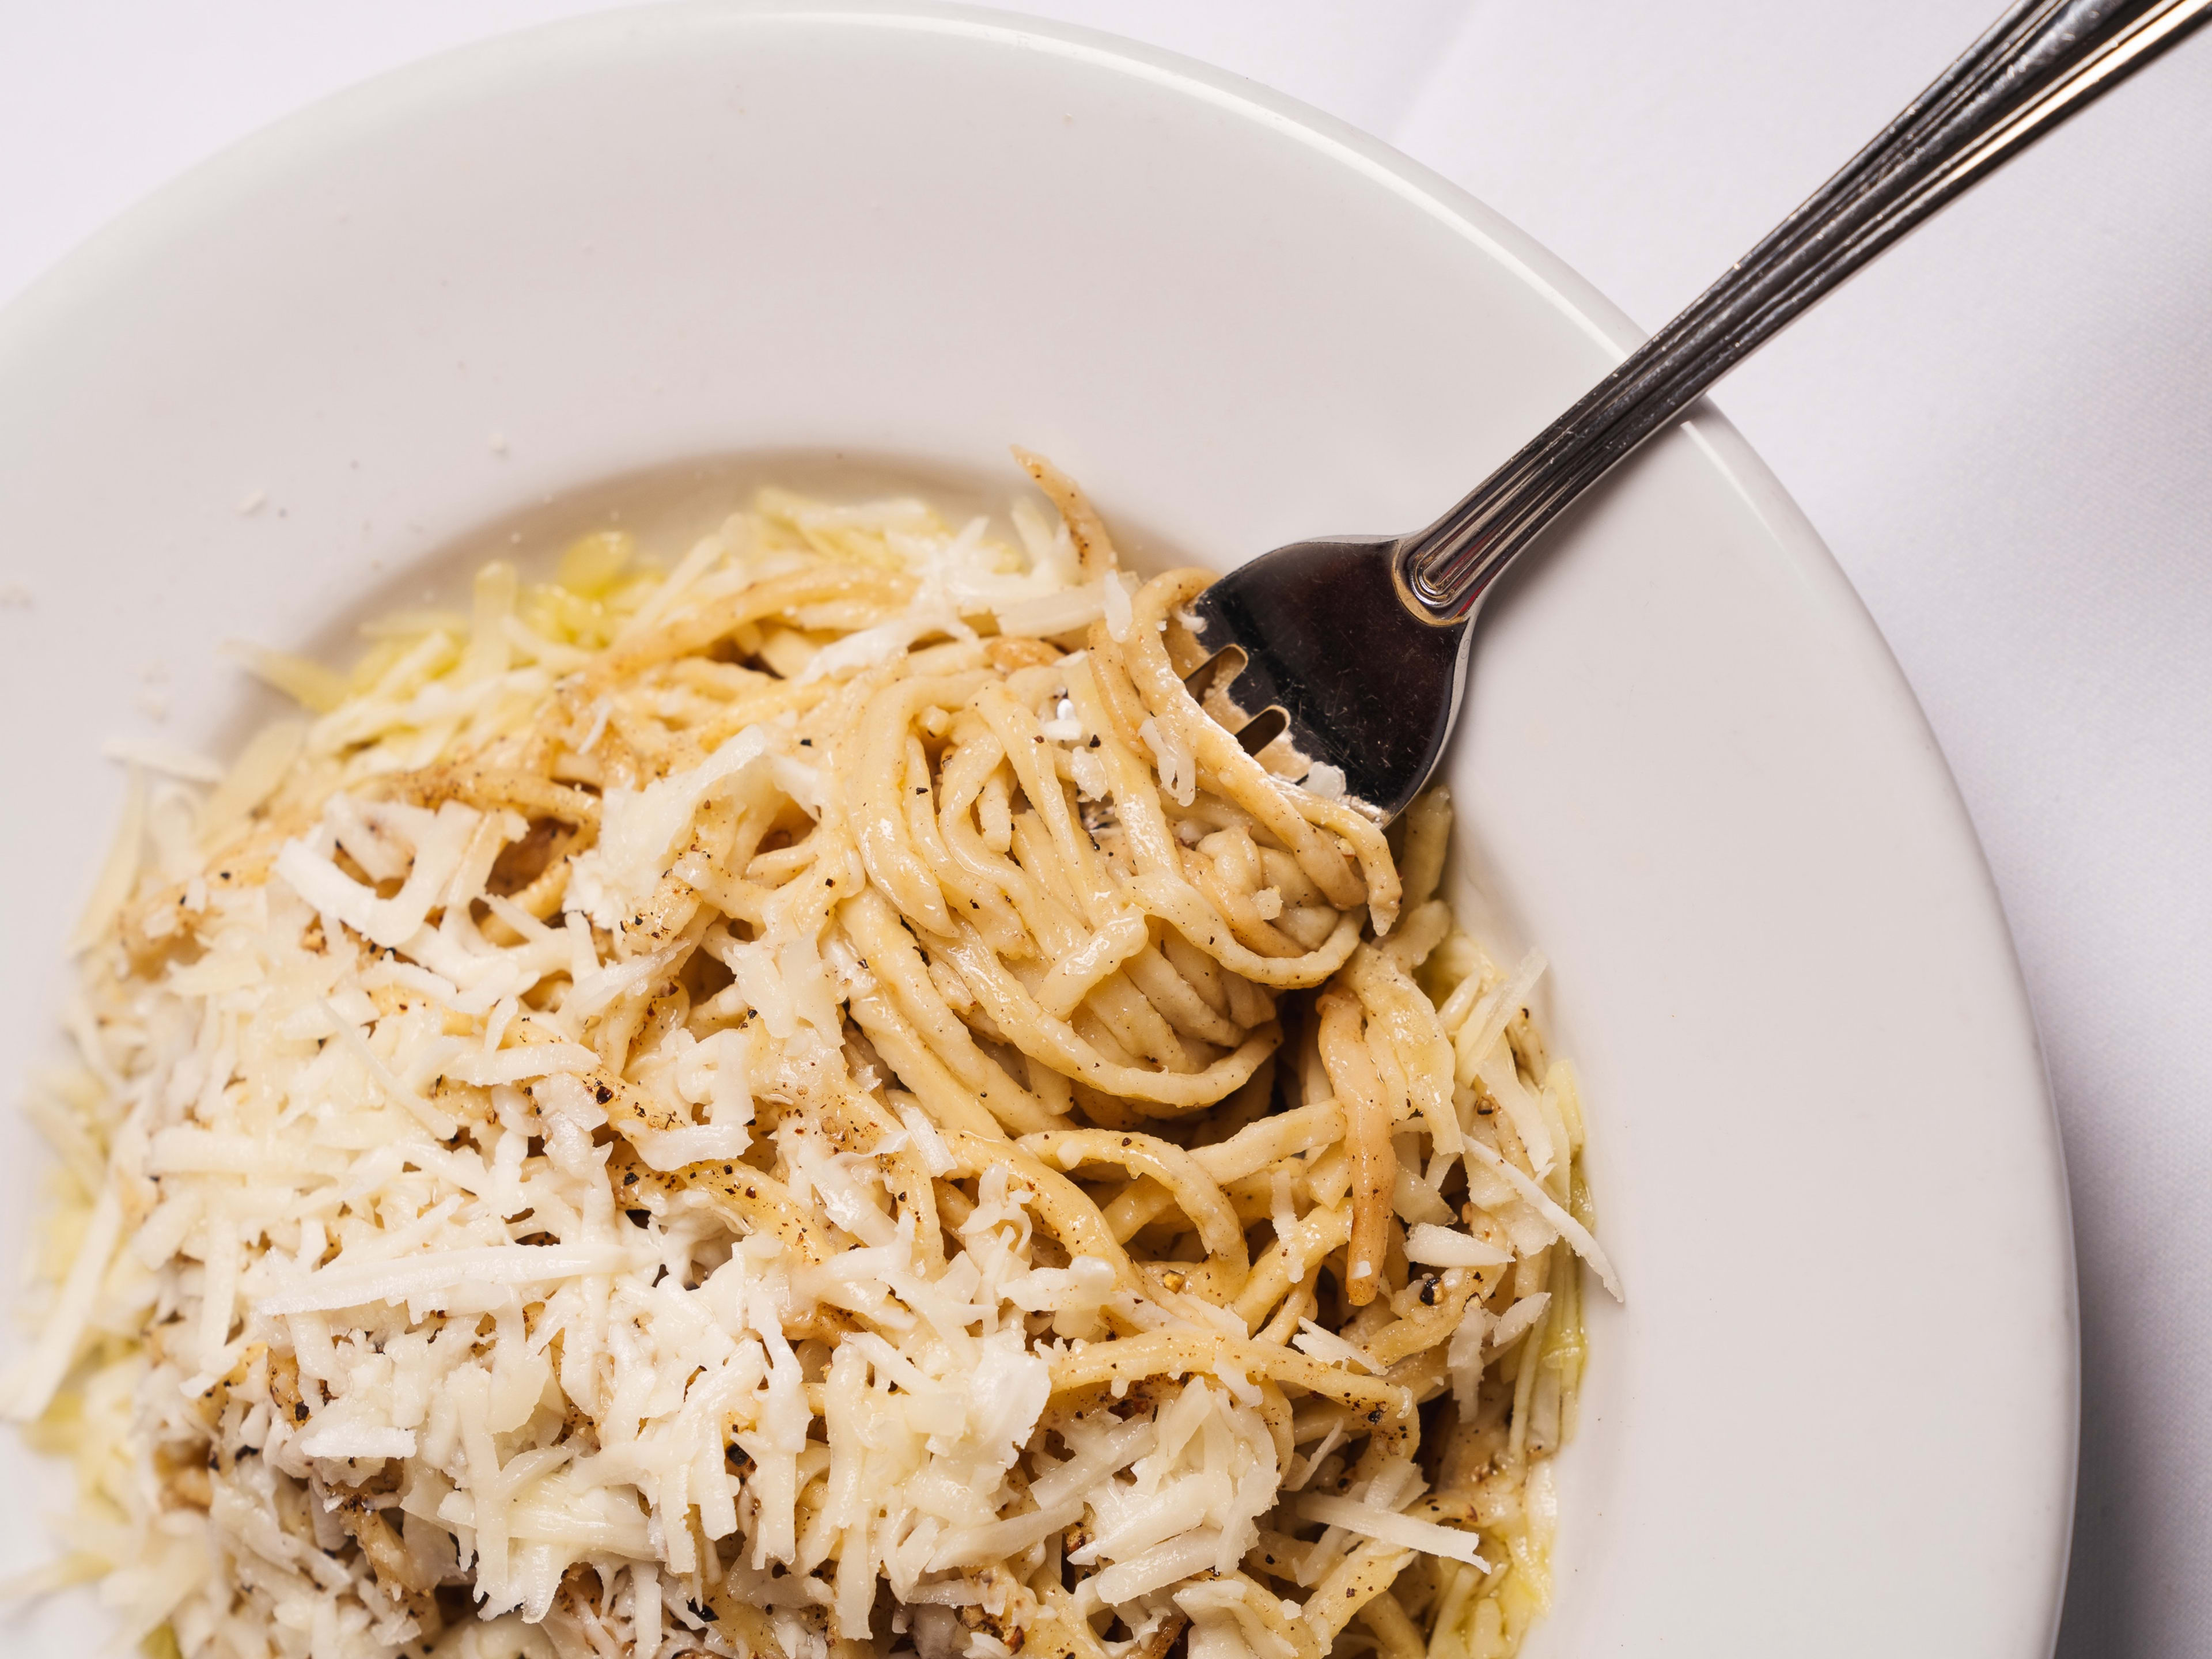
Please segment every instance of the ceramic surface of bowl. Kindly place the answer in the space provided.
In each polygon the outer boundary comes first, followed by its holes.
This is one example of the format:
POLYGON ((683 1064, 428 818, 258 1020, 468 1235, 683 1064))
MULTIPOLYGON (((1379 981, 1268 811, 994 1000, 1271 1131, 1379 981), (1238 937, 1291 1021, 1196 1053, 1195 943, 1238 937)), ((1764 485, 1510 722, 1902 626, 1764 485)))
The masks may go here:
MULTIPOLYGON (((134 210, 0 317, 0 514, 15 603, 0 612, 12 806, 0 829, 6 908, 0 1054, 21 1067, 52 1048, 64 943, 120 796, 100 743, 118 732, 219 749, 255 712, 219 643, 333 644, 350 618, 452 580, 465 553, 521 532, 526 549, 609 507, 672 521, 767 475, 861 489, 887 473, 1006 498, 1017 441, 1079 477, 1146 559, 1231 563, 1297 537, 1425 522, 1620 356, 1632 331, 1588 286, 1472 200, 1383 148, 1235 79, 1074 32, 976 13, 832 5, 667 9, 587 20, 493 43, 369 84, 252 139, 134 210)), ((1531 1653, 2037 1656, 2047 1650, 2063 1572, 2075 1431, 2072 1277, 2060 1158, 2027 1008, 1972 830, 1913 701, 1846 583, 1775 482, 1720 418, 1702 410, 1588 501, 1491 607, 1448 776, 1464 807, 1461 879, 1503 949, 1542 945, 1555 1042, 1582 1065, 1600 1226, 1626 1282, 1626 1307, 1596 1306, 1580 1437, 1562 1462, 1557 1605, 1531 1653)), ((18 1263, 44 1168, 26 1124, 0 1121, 0 1239, 18 1263)), ((0 1516, 0 1567, 37 1561, 54 1498, 0 1516)), ((88 1602, 50 1601, 10 1637, 45 1651, 83 1636, 88 1602)), ((12 1486, 58 1486, 10 1437, 0 1456, 12 1486)))

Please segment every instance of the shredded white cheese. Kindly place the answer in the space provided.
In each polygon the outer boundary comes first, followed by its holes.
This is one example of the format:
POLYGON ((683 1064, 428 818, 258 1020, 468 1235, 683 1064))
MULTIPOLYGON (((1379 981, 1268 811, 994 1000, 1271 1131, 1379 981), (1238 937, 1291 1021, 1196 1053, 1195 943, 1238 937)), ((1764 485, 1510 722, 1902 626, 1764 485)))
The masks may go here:
POLYGON ((657 577, 616 528, 579 540, 553 585, 488 566, 467 609, 390 617, 350 677, 267 653, 252 659, 319 713, 257 738, 233 769, 134 747, 124 826, 85 916, 73 1028, 85 1065, 33 1096, 66 1163, 37 1336, 0 1384, 0 1407, 71 1445, 91 1497, 59 1577, 98 1575, 151 1650, 206 1659, 828 1658, 863 1642, 917 1659, 1158 1659, 1186 1628, 1192 1659, 1317 1659, 1383 1581, 1322 1593, 1364 1539, 1495 1573, 1400 1611, 1458 1656, 1486 1618, 1515 1639, 1547 1590, 1518 1504, 1569 1426, 1580 1328, 1572 1248, 1612 1284, 1574 1187, 1582 1119, 1570 1073, 1543 1069, 1504 1035, 1528 975, 1503 981, 1430 902, 1422 981, 1346 969, 1369 907, 1399 902, 1389 845, 1322 830, 1273 779, 1206 779, 1160 631, 1195 587, 1125 576, 1094 514, 1045 467, 1062 520, 1018 508, 1016 546, 908 501, 836 508, 770 491, 657 577), (1412 1451, 1430 1423, 1486 1510, 1482 1534, 1422 1518, 1412 1451), (1353 1000, 1352 1058, 1309 1035, 1321 992, 1353 1000))

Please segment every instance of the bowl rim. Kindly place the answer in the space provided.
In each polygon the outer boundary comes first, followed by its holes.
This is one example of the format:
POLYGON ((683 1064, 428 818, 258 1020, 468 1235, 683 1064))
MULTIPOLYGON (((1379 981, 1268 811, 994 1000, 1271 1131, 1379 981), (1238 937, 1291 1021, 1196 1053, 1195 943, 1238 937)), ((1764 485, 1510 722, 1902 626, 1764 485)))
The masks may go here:
MULTIPOLYGON (((916 32, 1027 46, 1137 77, 1263 124, 1277 134, 1329 157, 1472 242, 1616 362, 1646 337, 1628 316, 1570 264, 1451 179, 1348 122, 1265 85, 1197 59, 1089 27, 948 0, 678 0, 674 3, 584 13, 510 30, 388 69, 322 97, 222 147, 137 200, 77 242, 0 307, 0 360, 70 307, 79 288, 104 286, 106 272, 137 263, 149 247, 211 214, 257 177, 265 160, 337 145, 402 115, 407 103, 498 76, 502 67, 556 46, 576 49, 609 35, 743 21, 916 32)), ((2053 1382, 2063 1394, 2065 1446, 2047 1598, 2045 1650, 2056 1641, 2070 1552, 2080 1431, 2080 1314, 2063 1144, 2031 1005, 2000 895, 1959 787, 1918 702, 1865 605, 1812 523, 1765 462, 1708 398, 1682 416, 1680 428, 1767 534, 1832 641, 1855 660, 1861 692, 1882 697, 1896 732, 1917 739, 1944 792, 1947 832, 1978 878, 1973 915, 2002 946, 2014 1024, 2010 1039, 2025 1042, 2040 1086, 2040 1112, 2030 1113, 2039 1152, 2058 1177, 2049 1219, 2065 1265, 2063 1338, 2052 1345, 2053 1382)))

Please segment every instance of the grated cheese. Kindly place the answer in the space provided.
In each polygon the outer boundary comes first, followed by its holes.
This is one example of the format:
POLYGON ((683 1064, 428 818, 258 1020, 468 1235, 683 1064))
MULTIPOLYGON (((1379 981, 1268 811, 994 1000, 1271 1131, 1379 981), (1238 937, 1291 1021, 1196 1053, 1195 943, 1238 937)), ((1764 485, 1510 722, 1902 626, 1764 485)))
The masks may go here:
POLYGON ((1407 1230, 1405 1249, 1409 1261, 1446 1267, 1477 1267, 1510 1265, 1513 1253, 1464 1233, 1431 1223, 1419 1223, 1407 1230))
POLYGON ((36 1097, 66 1164, 36 1338, 0 1383, 0 1407, 72 1450, 88 1498, 66 1559, 24 1589, 100 1576, 131 1637, 195 1659, 848 1658, 863 1642, 920 1659, 1159 1658, 1186 1629, 1192 1659, 1317 1659, 1382 1582, 1332 1591, 1366 1540, 1492 1571, 1477 1589, 1401 1608, 1451 1659, 1492 1619, 1508 1651, 1548 1590, 1535 1534, 1581 1351, 1576 1251, 1611 1285, 1576 1185, 1582 1118, 1569 1073, 1524 1082, 1505 1031, 1534 972, 1501 980, 1425 891, 1407 894, 1401 973, 1358 940, 1400 902, 1388 844, 1314 805, 1341 777, 1201 776, 1188 711, 1139 673, 1180 599, 1121 573, 1103 524, 1047 464, 1024 458, 1062 514, 1017 506, 1012 544, 911 500, 834 507, 769 490, 659 576, 619 530, 583 538, 550 585, 487 566, 465 610, 388 618, 351 677, 271 652, 247 659, 319 717, 272 726, 231 767, 132 747, 124 821, 79 932, 81 1070, 36 1097), (1422 1518, 1416 1404, 1445 1394, 1441 1458, 1489 1493, 1480 1532, 1422 1518), (1322 989, 1363 1000, 1354 1035, 1378 1093, 1360 1104, 1302 1033, 1322 989), (1358 1206, 1404 1248, 1350 1259, 1358 1206))
POLYGON ((1403 1548, 1463 1563, 1486 1571, 1489 1565, 1479 1553, 1475 1534, 1353 1499, 1316 1494, 1300 1498, 1297 1509, 1305 1518, 1403 1548))

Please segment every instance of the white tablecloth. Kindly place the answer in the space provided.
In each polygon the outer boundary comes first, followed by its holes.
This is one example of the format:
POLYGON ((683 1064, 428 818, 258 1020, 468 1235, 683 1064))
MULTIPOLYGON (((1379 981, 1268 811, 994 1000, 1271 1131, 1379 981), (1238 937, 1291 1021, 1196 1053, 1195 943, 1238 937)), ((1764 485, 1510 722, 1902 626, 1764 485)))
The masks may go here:
MULTIPOLYGON (((1764 351, 1717 396, 1828 538, 1914 684, 1966 795, 2003 894, 2039 1019, 2066 1139, 2080 1266, 2084 1368, 2081 1485, 2061 1653, 2069 1659, 2212 1652, 2212 35, 2191 41, 1954 207, 1764 351)), ((1464 185, 1562 254, 1649 326, 1660 323, 1826 175, 1990 19, 1998 0, 1040 0, 1030 9, 1133 35, 1258 78, 1387 139, 1464 185)), ((574 0, 15 0, 0 13, 0 301, 133 199, 234 137, 344 84, 447 46, 580 9, 574 0)))

